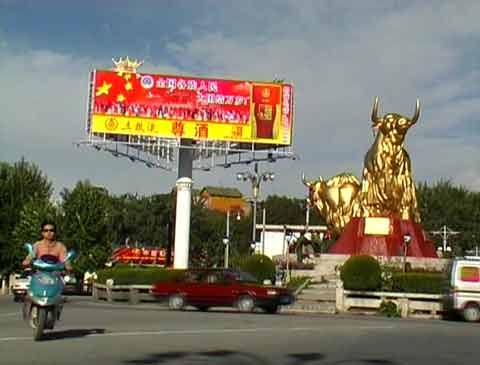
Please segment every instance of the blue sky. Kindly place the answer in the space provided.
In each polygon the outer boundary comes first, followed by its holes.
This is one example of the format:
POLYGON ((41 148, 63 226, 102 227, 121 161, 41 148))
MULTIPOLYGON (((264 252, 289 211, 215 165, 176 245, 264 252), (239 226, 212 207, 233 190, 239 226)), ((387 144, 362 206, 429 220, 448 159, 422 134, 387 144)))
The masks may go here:
MULTIPOLYGON (((303 170, 311 178, 321 175, 327 177, 349 170, 360 177, 364 155, 373 141, 369 119, 373 98, 379 95, 382 113, 393 112, 409 115, 413 112, 416 96, 422 100, 422 112, 419 123, 408 133, 406 145, 413 162, 413 175, 418 180, 433 182, 444 178, 480 191, 480 68, 479 64, 480 24, 477 20, 480 9, 479 1, 324 1, 320 0, 250 1, 10 1, 0 0, 0 105, 3 111, 0 117, 0 159, 12 162, 24 156, 39 165, 52 180, 58 193, 64 187, 71 188, 80 179, 87 178, 96 184, 105 186, 114 193, 137 192, 144 194, 170 191, 177 174, 152 169, 88 149, 74 147, 73 142, 83 139, 88 74, 91 69, 110 67, 112 57, 128 56, 145 60, 144 72, 164 72, 245 79, 266 80, 281 77, 294 84, 296 100, 294 146, 301 160, 280 162, 260 168, 276 170, 278 179, 262 186, 263 193, 302 196, 306 193, 298 178, 303 170)), ((205 173, 195 172, 195 186, 212 185, 238 186, 244 193, 249 194, 248 186, 238 185, 233 176, 239 168, 205 173)))

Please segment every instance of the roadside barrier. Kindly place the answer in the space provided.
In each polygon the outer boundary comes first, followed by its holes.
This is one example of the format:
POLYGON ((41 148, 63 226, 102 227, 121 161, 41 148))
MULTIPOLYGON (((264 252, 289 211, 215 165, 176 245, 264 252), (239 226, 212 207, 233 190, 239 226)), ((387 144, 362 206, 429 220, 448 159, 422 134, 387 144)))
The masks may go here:
POLYGON ((92 289, 92 295, 95 300, 106 300, 107 302, 122 301, 126 301, 132 304, 137 304, 141 302, 148 302, 156 301, 156 298, 150 293, 151 285, 109 285, 94 283, 92 289))

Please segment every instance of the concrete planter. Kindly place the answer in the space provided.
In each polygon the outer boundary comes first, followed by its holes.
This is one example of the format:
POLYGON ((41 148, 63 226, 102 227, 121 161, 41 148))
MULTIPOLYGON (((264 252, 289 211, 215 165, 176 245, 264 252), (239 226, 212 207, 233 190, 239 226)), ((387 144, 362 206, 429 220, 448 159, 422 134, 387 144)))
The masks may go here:
POLYGON ((151 302, 156 300, 154 296, 150 294, 151 285, 106 285, 95 283, 92 288, 92 297, 96 300, 105 300, 108 302, 122 301, 127 302, 131 304, 137 304, 141 302, 151 302))

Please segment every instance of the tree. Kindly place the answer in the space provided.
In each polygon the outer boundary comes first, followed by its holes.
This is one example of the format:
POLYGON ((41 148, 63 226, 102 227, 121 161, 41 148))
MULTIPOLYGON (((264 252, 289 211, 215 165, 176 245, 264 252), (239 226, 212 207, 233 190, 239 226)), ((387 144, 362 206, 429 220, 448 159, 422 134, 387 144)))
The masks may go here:
POLYGON ((50 201, 37 201, 33 200, 28 202, 24 205, 12 234, 12 243, 9 247, 8 253, 10 262, 14 263, 15 268, 20 268, 21 261, 28 254, 24 248, 24 244, 28 242, 33 243, 41 238, 40 231, 42 222, 46 219, 56 222, 58 221, 58 209, 52 205, 50 201))
POLYGON ((224 246, 223 241, 225 234, 225 215, 205 208, 202 201, 193 201, 191 211, 190 236, 190 251, 189 255, 194 266, 203 266, 205 267, 220 266, 223 261, 224 246))
MULTIPOLYGON (((19 253, 22 248, 17 246, 22 244, 19 240, 23 238, 19 227, 14 237, 14 232, 21 219, 26 219, 28 212, 37 207, 45 207, 49 205, 50 199, 53 191, 51 182, 47 178, 36 165, 22 159, 12 165, 5 163, 0 163, 0 267, 5 271, 13 270, 18 265, 19 253)), ((28 220, 21 224, 38 224, 33 229, 39 231, 39 225, 36 220, 30 222, 28 220)), ((41 208, 38 214, 44 213, 41 208)))
POLYGON ((170 200, 170 194, 159 194, 146 197, 141 197, 131 194, 124 195, 110 198, 111 212, 111 218, 109 224, 109 235, 110 241, 117 245, 137 242, 141 245, 160 247, 166 247, 168 238, 167 237, 171 207, 170 200))
POLYGON ((64 189, 61 195, 63 199, 62 206, 62 219, 61 230, 67 247, 76 249, 78 255, 74 263, 74 269, 82 278, 84 272, 96 270, 102 267, 111 255, 111 243, 108 238, 108 226, 111 214, 109 196, 107 190, 101 187, 94 186, 88 181, 79 181, 73 190, 64 189))
MULTIPOLYGON (((306 199, 291 198, 286 196, 271 195, 263 202, 266 209, 267 217, 267 224, 276 224, 280 225, 287 224, 296 224, 300 225, 305 224, 306 210, 306 199)), ((325 224, 323 218, 316 214, 312 208, 310 214, 310 224, 312 225, 325 224)), ((261 222, 261 215, 259 221, 257 216, 257 222, 261 222)))
MULTIPOLYGON (((438 231, 444 225, 455 231, 459 231, 461 235, 450 237, 448 240, 453 243, 453 248, 456 254, 461 255, 466 250, 473 248, 476 243, 475 240, 480 240, 480 193, 467 190, 464 186, 454 186, 451 181, 446 181, 442 180, 429 187, 426 183, 418 184, 417 189, 418 203, 421 213, 423 227, 427 234, 432 231, 438 231)), ((441 245, 441 236, 429 234, 431 240, 437 241, 437 246, 441 245)))

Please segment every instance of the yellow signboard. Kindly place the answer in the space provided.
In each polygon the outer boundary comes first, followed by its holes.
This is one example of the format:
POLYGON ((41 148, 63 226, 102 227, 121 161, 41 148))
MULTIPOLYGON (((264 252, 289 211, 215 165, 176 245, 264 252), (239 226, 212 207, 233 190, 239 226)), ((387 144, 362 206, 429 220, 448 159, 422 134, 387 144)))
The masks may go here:
POLYGON ((389 218, 379 217, 365 217, 365 223, 364 234, 369 235, 389 235, 391 232, 391 226, 389 218))

